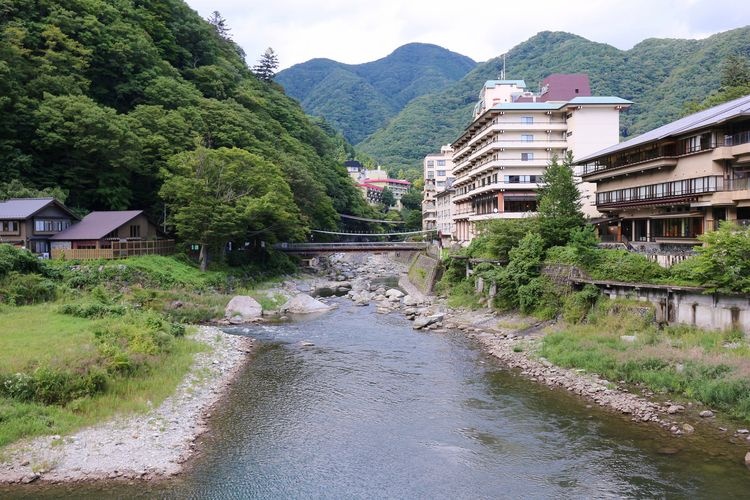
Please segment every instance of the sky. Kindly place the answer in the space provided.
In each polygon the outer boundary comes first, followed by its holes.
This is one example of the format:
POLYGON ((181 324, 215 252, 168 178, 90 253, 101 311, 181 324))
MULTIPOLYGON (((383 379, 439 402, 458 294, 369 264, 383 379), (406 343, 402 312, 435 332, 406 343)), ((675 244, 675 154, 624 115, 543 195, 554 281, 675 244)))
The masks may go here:
POLYGON ((327 58, 350 64, 364 63, 384 57, 400 46, 412 42, 433 43, 481 62, 496 57, 541 31, 567 31, 597 42, 607 43, 624 50, 647 38, 704 38, 718 32, 750 25, 750 8, 741 0, 539 0, 530 1, 424 0, 218 0, 185 0, 204 18, 218 10, 230 26, 232 38, 246 51, 248 64, 252 66, 268 46, 278 54, 281 69, 315 58, 327 58))

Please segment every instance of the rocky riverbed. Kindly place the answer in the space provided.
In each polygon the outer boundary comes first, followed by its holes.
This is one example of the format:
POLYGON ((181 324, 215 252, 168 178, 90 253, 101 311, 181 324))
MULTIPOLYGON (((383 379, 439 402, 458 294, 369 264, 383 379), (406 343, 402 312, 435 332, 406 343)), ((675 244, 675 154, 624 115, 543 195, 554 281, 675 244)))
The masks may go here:
POLYGON ((212 410, 247 359, 252 349, 252 339, 229 335, 214 327, 202 326, 192 338, 209 346, 209 351, 197 354, 189 374, 173 394, 157 407, 143 415, 120 417, 103 424, 83 429, 69 436, 48 436, 20 442, 3 451, 3 460, 0 464, 0 484, 42 482, 54 483, 114 479, 144 479, 163 478, 179 474, 183 463, 194 453, 196 438, 207 430, 207 422, 212 410))

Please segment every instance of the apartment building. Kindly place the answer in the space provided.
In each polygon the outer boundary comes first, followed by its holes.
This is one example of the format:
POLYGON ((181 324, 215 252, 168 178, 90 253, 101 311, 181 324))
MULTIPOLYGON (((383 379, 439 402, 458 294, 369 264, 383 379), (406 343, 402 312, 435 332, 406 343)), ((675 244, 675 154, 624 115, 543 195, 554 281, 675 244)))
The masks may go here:
POLYGON ((423 229, 428 230, 435 229, 437 222, 435 195, 445 189, 453 180, 452 174, 453 166, 453 148, 449 145, 443 145, 440 152, 441 153, 429 154, 423 159, 424 184, 422 207, 423 221, 423 229))
POLYGON ((363 196, 370 204, 376 204, 381 202, 383 190, 387 187, 392 193, 396 201, 396 208, 401 210, 401 197, 408 191, 411 186, 410 182, 405 180, 389 178, 387 172, 379 167, 375 170, 367 170, 363 168, 359 162, 347 162, 346 164, 350 177, 355 181, 363 196))
POLYGON ((455 238, 455 224, 453 220, 453 213, 454 205, 452 200, 454 192, 450 180, 447 186, 442 190, 436 193, 434 198, 436 215, 435 229, 437 229, 439 238, 443 246, 448 246, 455 238))
POLYGON ((697 237, 714 228, 722 220, 733 220, 744 225, 750 224, 750 96, 746 96, 680 119, 629 140, 578 159, 583 179, 596 184, 596 206, 608 219, 598 225, 601 240, 627 243, 637 250, 656 255, 661 263, 669 264, 698 243, 697 237))
MULTIPOLYGON (((476 235, 476 222, 494 218, 519 218, 536 213, 537 188, 547 166, 555 155, 561 158, 569 151, 576 157, 583 157, 619 141, 619 112, 631 106, 631 102, 618 97, 604 96, 591 96, 589 81, 586 74, 553 74, 544 79, 539 93, 528 92, 524 80, 494 80, 486 82, 481 90, 471 123, 453 143, 454 215, 456 238, 459 242, 468 243, 476 235)), ((580 184, 584 213, 590 216, 597 216, 592 185, 580 184)))

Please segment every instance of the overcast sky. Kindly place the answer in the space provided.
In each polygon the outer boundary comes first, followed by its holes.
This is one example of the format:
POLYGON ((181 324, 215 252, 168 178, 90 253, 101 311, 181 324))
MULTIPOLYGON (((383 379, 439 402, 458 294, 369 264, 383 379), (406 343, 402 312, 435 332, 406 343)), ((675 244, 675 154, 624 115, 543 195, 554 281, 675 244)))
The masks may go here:
POLYGON ((594 41, 611 44, 621 49, 628 49, 645 38, 703 38, 712 34, 750 24, 750 7, 741 0, 577 0, 494 1, 458 0, 451 2, 439 0, 202 0, 186 0, 204 18, 216 9, 226 19, 234 39, 247 53, 248 64, 252 66, 263 51, 270 46, 278 53, 281 69, 318 57, 356 64, 375 60, 385 56, 401 45, 411 42, 433 43, 480 61, 496 57, 540 31, 548 30, 572 32, 594 41))

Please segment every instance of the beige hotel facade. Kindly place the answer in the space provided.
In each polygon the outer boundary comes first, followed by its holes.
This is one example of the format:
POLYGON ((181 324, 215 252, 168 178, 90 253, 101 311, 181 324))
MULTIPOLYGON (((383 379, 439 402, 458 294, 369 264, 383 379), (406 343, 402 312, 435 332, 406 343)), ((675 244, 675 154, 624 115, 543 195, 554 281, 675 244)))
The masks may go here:
MULTIPOLYGON (((454 239, 463 244, 470 242, 477 232, 477 222, 495 218, 520 218, 535 214, 538 185, 547 166, 555 155, 562 159, 569 150, 575 157, 583 157, 619 142, 619 113, 630 106, 631 102, 617 97, 591 96, 588 78, 585 74, 553 74, 544 79, 539 93, 528 92, 523 80, 494 80, 486 82, 481 90, 471 123, 453 143, 453 205, 454 239)), ((598 216, 592 184, 580 183, 584 213, 592 217, 598 216)))

